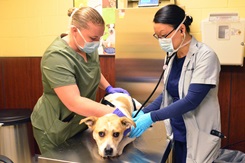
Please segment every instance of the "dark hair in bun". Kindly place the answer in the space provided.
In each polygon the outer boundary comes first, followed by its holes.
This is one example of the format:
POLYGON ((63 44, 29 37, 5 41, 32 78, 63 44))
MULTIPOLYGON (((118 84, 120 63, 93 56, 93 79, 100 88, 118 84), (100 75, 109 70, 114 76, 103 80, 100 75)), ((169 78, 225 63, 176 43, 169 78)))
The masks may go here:
POLYGON ((190 32, 190 27, 189 27, 193 21, 193 18, 190 16, 186 16, 185 12, 182 8, 176 5, 172 4, 168 5, 167 5, 159 9, 156 13, 153 20, 154 23, 158 23, 167 24, 171 25, 176 29, 184 19, 186 17, 186 19, 184 23, 183 23, 185 26, 188 33, 190 32))

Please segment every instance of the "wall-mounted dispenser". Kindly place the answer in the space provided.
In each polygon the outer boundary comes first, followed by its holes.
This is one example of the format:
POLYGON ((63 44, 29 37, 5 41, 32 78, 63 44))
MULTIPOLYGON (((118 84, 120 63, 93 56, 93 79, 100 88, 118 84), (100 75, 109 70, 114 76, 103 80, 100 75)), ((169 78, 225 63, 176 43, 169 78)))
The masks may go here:
POLYGON ((203 20, 201 28, 202 32, 202 42, 206 43, 209 46, 216 52, 222 65, 239 65, 243 66, 244 48, 244 44, 245 36, 244 32, 245 28, 245 19, 240 19, 238 15, 238 13, 214 13, 210 14, 208 19, 203 20))

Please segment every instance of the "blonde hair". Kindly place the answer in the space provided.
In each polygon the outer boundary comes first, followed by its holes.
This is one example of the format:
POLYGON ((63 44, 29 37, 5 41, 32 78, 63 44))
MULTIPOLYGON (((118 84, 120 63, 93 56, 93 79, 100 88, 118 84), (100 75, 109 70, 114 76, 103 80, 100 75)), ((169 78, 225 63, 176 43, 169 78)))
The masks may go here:
POLYGON ((68 16, 69 16, 71 20, 70 21, 70 25, 73 25, 79 28, 83 28, 88 29, 88 25, 87 24, 88 22, 92 22, 93 24, 100 25, 104 26, 105 24, 105 23, 102 17, 98 11, 90 7, 83 7, 77 8, 73 7, 75 8, 70 8, 68 11, 68 16))

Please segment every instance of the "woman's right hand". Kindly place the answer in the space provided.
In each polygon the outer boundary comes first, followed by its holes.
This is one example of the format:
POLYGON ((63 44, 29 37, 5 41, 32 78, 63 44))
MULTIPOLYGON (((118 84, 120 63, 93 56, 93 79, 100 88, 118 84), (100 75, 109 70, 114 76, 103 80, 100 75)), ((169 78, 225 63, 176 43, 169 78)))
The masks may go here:
POLYGON ((137 121, 135 121, 136 125, 136 127, 132 127, 129 137, 131 137, 132 138, 141 136, 145 131, 146 129, 150 127, 153 122, 151 118, 151 114, 150 116, 151 113, 147 113, 145 114, 144 114, 140 116, 139 117, 137 121))

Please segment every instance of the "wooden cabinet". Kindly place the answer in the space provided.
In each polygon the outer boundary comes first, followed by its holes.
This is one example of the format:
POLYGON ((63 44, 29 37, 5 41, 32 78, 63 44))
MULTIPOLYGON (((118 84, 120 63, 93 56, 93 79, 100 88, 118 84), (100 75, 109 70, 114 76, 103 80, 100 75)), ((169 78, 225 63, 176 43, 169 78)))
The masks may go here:
MULTIPOLYGON (((100 57, 101 71, 104 76, 107 80, 112 86, 115 86, 115 55, 101 55, 100 57)), ((99 102, 102 97, 104 97, 105 93, 105 92, 106 91, 99 89, 97 93, 96 101, 99 102)))
POLYGON ((244 85, 245 77, 245 66, 242 67, 238 66, 222 66, 221 71, 220 77, 219 94, 219 98, 221 111, 221 115, 222 131, 228 138, 222 140, 222 147, 230 149, 239 150, 245 152, 245 126, 244 128, 245 120, 245 89, 244 85))
MULTIPOLYGON (((0 109, 17 108, 28 108, 32 109, 36 103, 38 99, 42 94, 42 85, 41 78, 40 65, 41 57, 2 57, 0 60, 0 88, 1 86, 0 93, 0 109)), ((101 70, 105 77, 113 87, 115 84, 115 55, 101 55, 100 58, 101 66, 101 70)), ((98 89, 97 101, 104 96, 104 91, 98 89)))
POLYGON ((42 94, 42 88, 40 68, 40 63, 41 57, 4 57, 0 58, 1 68, 0 72, 1 84, 1 92, 0 97, 1 101, 0 109, 5 108, 5 109, 12 108, 33 108, 37 100, 42 94))

